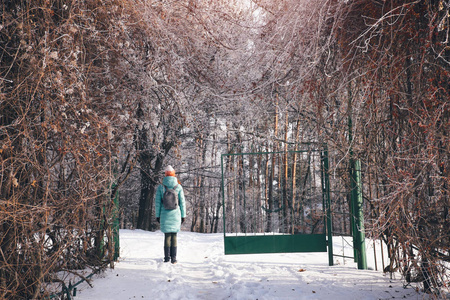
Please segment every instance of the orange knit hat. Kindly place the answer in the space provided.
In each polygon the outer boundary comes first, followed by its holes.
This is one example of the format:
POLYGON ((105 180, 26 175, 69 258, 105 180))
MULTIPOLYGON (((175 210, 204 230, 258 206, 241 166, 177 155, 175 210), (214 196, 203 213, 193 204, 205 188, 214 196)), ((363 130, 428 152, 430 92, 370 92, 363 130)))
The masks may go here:
POLYGON ((175 176, 175 171, 172 166, 168 165, 165 169, 165 176, 175 176))

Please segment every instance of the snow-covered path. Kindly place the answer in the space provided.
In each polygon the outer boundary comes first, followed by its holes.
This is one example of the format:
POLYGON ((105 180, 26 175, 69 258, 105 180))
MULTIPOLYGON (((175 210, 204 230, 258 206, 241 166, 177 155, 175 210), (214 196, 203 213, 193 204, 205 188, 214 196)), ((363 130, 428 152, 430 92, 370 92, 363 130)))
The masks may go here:
POLYGON ((75 300, 122 299, 202 299, 208 300, 225 299, 330 299, 334 300, 367 299, 428 299, 427 295, 417 293, 412 287, 404 289, 401 280, 392 280, 381 272, 357 270, 354 263, 347 259, 346 265, 328 266, 327 253, 264 254, 224 256, 223 251, 223 234, 201 234, 181 231, 178 236, 178 264, 162 263, 163 249, 163 233, 137 230, 120 230, 121 251, 121 257, 115 268, 93 278, 93 289, 86 284, 79 285, 75 300))

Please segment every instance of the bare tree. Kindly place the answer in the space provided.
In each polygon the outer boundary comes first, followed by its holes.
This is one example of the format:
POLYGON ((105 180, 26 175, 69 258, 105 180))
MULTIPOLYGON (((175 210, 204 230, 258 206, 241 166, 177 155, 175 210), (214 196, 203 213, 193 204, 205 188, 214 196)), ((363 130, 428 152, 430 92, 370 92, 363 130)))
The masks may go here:
POLYGON ((113 262, 114 246, 111 229, 114 205, 112 200, 116 190, 127 176, 132 159, 126 155, 121 158, 121 168, 116 164, 117 150, 126 133, 126 119, 121 108, 127 105, 122 97, 128 84, 125 79, 128 63, 119 48, 129 45, 133 24, 128 17, 137 15, 127 1, 9 1, 0 3, 1 10, 0 129, 1 148, 0 153, 1 176, 0 183, 0 298, 41 298, 61 287, 69 273, 77 274, 77 270, 87 268, 100 269, 113 262))

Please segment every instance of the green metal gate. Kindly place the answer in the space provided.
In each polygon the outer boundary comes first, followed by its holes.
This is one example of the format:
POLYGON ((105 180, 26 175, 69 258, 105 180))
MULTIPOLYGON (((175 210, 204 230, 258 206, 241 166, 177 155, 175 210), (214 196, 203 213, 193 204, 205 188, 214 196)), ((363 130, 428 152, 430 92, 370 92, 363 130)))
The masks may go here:
POLYGON ((275 253, 286 252, 325 252, 329 252, 329 265, 333 263, 330 204, 330 189, 328 173, 328 154, 325 150, 315 150, 224 154, 221 156, 224 236, 225 254, 275 253))

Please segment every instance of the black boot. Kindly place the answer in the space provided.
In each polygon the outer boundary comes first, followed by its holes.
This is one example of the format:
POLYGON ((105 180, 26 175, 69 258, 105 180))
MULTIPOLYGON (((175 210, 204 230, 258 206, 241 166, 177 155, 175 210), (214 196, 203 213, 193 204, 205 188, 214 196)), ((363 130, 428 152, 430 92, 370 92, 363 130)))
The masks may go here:
POLYGON ((164 247, 164 262, 169 262, 170 260, 170 249, 172 248, 168 247, 164 247))
POLYGON ((177 254, 177 247, 171 247, 170 250, 171 262, 172 264, 176 264, 177 262, 176 258, 177 254))

